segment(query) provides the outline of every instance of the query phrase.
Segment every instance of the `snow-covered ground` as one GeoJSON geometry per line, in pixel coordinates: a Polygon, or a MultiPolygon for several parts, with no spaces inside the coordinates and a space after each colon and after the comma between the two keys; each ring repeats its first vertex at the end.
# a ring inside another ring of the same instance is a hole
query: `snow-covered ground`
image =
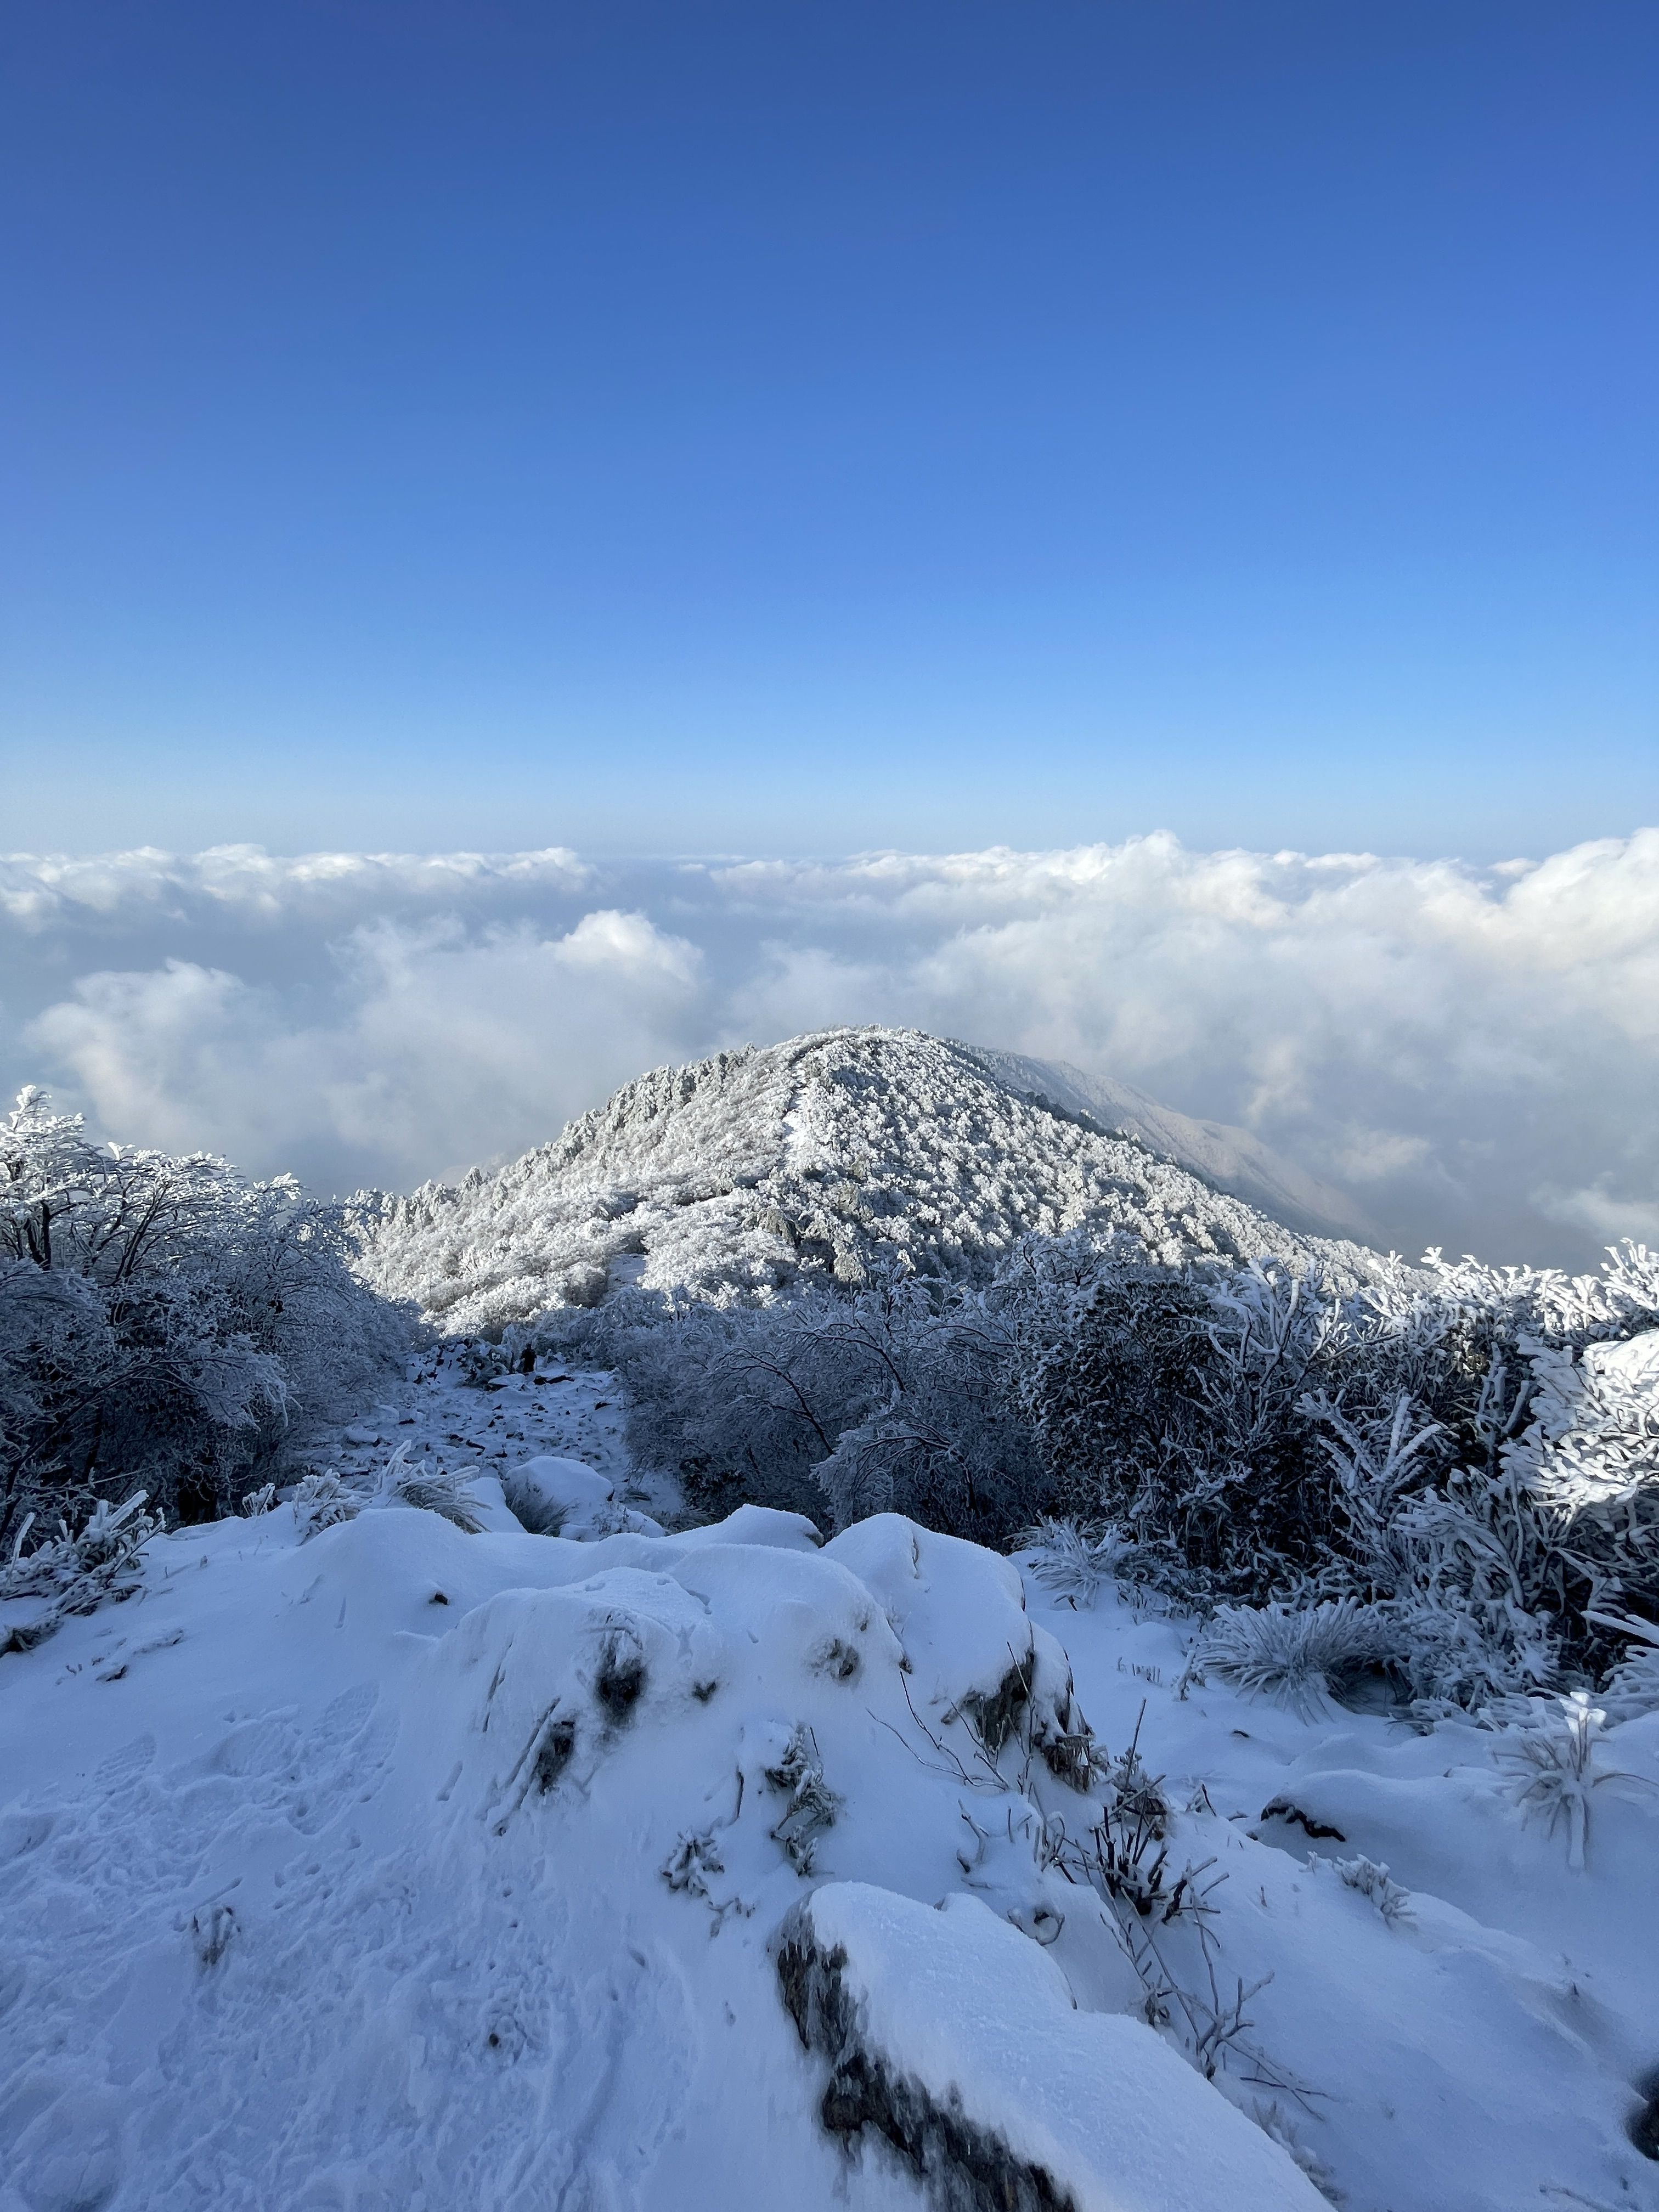
{"type": "Polygon", "coordinates": [[[1312,2094],[1276,2100],[1348,2205],[1406,2212],[1540,2203],[1601,2207],[1659,2204],[1659,2167],[1634,2152],[1628,2134],[1659,2063],[1659,1918],[1650,1904],[1659,1838],[1659,1713],[1605,1730],[1595,1757],[1585,1867],[1572,1869],[1567,1833],[1517,1809],[1511,1739],[1469,1724],[1445,1723],[1422,1735],[1380,1716],[1331,1707],[1306,1717],[1240,1695],[1216,1679],[1184,1681],[1192,1624],[1143,1614],[1106,1586],[1088,1611],[1058,1603],[1027,1577],[1031,1617],[1064,1642],[1090,1722],[1114,1746],[1134,1729],[1176,1802],[1200,1808],[1182,1827],[1182,1848],[1217,1859],[1213,1929],[1228,1987],[1273,1977],[1249,2002],[1256,2045],[1312,2094]]]}
{"type": "Polygon", "coordinates": [[[367,1471],[396,1449],[474,1474],[483,1532],[383,1499],[305,1538],[294,1505],[153,1540],[138,1593],[0,1662],[0,2212],[125,2212],[163,2206],[609,2211],[945,2203],[1228,2209],[1345,2203],[1357,2212],[1483,2212],[1659,2205],[1659,2172],[1629,2137],[1658,2051],[1659,1715],[1604,1732],[1582,1870],[1562,1830],[1522,1816],[1504,1737],[1460,1724],[1418,1735],[1376,1714],[1282,1711],[1194,1674],[1188,1625],[1139,1612],[1106,1585],[1081,1610],[1008,1561],[885,1515],[819,1547],[804,1522],[749,1507],[716,1528],[578,1541],[518,1531],[490,1476],[514,1492],[530,1462],[586,1460],[626,1510],[670,1516],[672,1499],[630,1492],[605,1377],[544,1375],[465,1389],[447,1361],[346,1445],[367,1471]],[[1165,1913],[1189,1865],[1205,1909],[1165,1913]]]}

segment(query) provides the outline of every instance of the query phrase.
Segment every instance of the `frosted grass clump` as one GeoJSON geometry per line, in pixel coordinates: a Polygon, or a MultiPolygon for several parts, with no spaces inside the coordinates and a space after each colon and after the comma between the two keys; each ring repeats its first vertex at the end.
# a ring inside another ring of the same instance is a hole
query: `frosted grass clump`
{"type": "Polygon", "coordinates": [[[1593,1790],[1610,1782],[1640,1783],[1644,1778],[1616,1770],[1596,1771],[1600,1735],[1607,1721],[1606,1711],[1592,1705],[1588,1692],[1577,1691],[1559,1699],[1559,1717],[1542,1707],[1534,1717],[1505,1732],[1492,1755],[1504,1777],[1505,1793],[1527,1820],[1542,1820],[1550,1835],[1565,1830],[1570,1868],[1582,1872],[1586,1863],[1593,1790]]]}
{"type": "Polygon", "coordinates": [[[485,1524],[480,1515],[480,1502],[467,1484],[464,1472],[441,1468],[428,1462],[410,1464],[407,1445],[400,1445],[383,1470],[372,1504],[398,1504],[438,1513],[467,1534],[479,1534],[485,1524]]]}
{"type": "Polygon", "coordinates": [[[1277,1602],[1262,1607],[1219,1607],[1200,1638],[1195,1656],[1205,1669],[1236,1684],[1238,1687],[1310,1717],[1325,1710],[1331,1697],[1351,1679],[1393,1656],[1395,1638],[1389,1625],[1376,1608],[1345,1597],[1299,1610],[1277,1602]]]}
{"type": "Polygon", "coordinates": [[[362,1492],[348,1486],[336,1471],[329,1470],[307,1474],[295,1487],[292,1499],[296,1530],[301,1543],[326,1528],[356,1517],[368,1501],[362,1492]]]}
{"type": "Polygon", "coordinates": [[[137,1589],[139,1554],[163,1524],[161,1515],[145,1511],[146,1493],[139,1490],[118,1507],[100,1498],[77,1532],[60,1517],[58,1535],[48,1537],[27,1554],[22,1548],[37,1520],[33,1512],[20,1523],[9,1559],[0,1565],[0,1600],[37,1596],[48,1601],[43,1613],[0,1636],[0,1650],[28,1649],[48,1639],[68,1616],[89,1614],[105,1601],[129,1597],[137,1589]]]}
{"type": "Polygon", "coordinates": [[[1335,1869],[1344,1883],[1373,1901],[1385,1923],[1393,1927],[1410,1920],[1409,1893],[1391,1880],[1389,1868],[1360,1855],[1352,1859],[1335,1861],[1335,1869]]]}
{"type": "Polygon", "coordinates": [[[437,1513],[466,1534],[477,1534],[484,1528],[480,1502],[468,1486],[463,1472],[434,1467],[431,1462],[410,1463],[406,1445],[398,1446],[371,1490],[331,1470],[309,1473],[296,1487],[292,1499],[298,1533],[302,1542],[325,1528],[354,1518],[361,1512],[375,1508],[405,1507],[437,1513]]]}
{"type": "Polygon", "coordinates": [[[1042,1519],[1015,1537],[1012,1549],[1027,1554],[1028,1571],[1046,1589],[1079,1611],[1091,1608],[1103,1584],[1110,1579],[1125,1547],[1116,1531],[1109,1528],[1096,1534],[1073,1519],[1042,1519]]]}

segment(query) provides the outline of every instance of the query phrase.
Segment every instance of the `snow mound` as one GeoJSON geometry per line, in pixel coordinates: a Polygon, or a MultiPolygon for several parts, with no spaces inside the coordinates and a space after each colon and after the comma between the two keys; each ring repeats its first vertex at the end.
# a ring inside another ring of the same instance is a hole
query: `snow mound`
{"type": "Polygon", "coordinates": [[[661,1534],[660,1524],[643,1514],[615,1504],[613,1480],[582,1462],[556,1455],[537,1455],[504,1471],[501,1484],[507,1501],[520,1524],[531,1532],[580,1540],[624,1531],[649,1535],[661,1534]]]}
{"type": "Polygon", "coordinates": [[[1079,2012],[1064,1976],[1045,1952],[969,1894],[949,1895],[938,1910],[866,1883],[830,1883],[819,1889],[787,1918],[776,1948],[780,1980],[803,2044],[830,2061],[822,2109],[826,2126],[851,2136],[867,2128],[894,2144],[947,2203],[1068,2203],[1078,2212],[1320,2212],[1325,2202],[1280,2147],[1213,2093],[1149,2027],[1128,2017],[1079,2012]]]}
{"type": "Polygon", "coordinates": [[[1462,1725],[1418,1738],[1364,1714],[1313,1722],[1189,1672],[1181,1626],[1107,1601],[1079,1614],[1027,1593],[1010,1561],[886,1515],[822,1546],[802,1518],[750,1505],[722,1523],[668,1537],[623,1530],[579,1542],[523,1532],[478,1476],[491,1521],[476,1534],[404,1498],[301,1534],[295,1506],[151,1538],[111,1601],[0,1662],[0,2212],[355,2207],[355,2212],[831,2212],[995,2207],[1308,2206],[1305,2172],[1358,2212],[1507,2212],[1543,2191],[1573,2203],[1650,2203],[1654,2166],[1644,2154],[1659,1928],[1648,1907],[1659,1804],[1659,1714],[1612,1729],[1582,1860],[1514,1804],[1492,1732],[1462,1725]],[[1172,1921],[1123,1891],[1124,1839],[1146,1817],[1171,1873],[1207,1866],[1206,1915],[1172,1921]]]}
{"type": "MultiPolygon", "coordinates": [[[[1012,1564],[969,1542],[922,1528],[896,1513],[870,1516],[832,1540],[826,1554],[848,1567],[878,1599],[904,1648],[921,1704],[950,1712],[966,1711],[982,1733],[998,1734],[997,1705],[1037,1697],[1064,1706],[1071,1680],[1064,1653],[1054,1638],[1027,1619],[1021,1577],[1012,1564]]],[[[1054,1725],[1065,1726],[1064,1711],[1054,1725]]]]}
{"type": "MultiPolygon", "coordinates": [[[[1078,1229],[1132,1233],[1162,1262],[1207,1255],[1229,1259],[1310,1250],[1310,1239],[1206,1180],[1214,1167],[1240,1176],[1248,1139],[1172,1116],[1116,1117],[1137,1133],[1109,1134],[1091,1113],[1052,1096],[1080,1097],[1081,1076],[903,1030],[836,1029],[645,1075],[548,1143],[491,1174],[475,1169],[458,1187],[429,1183],[404,1199],[384,1198],[368,1225],[367,1270],[379,1289],[415,1301],[448,1332],[493,1330],[558,1305],[594,1306],[622,1285],[768,1296],[815,1277],[858,1284],[878,1249],[903,1253],[920,1271],[964,1280],[987,1276],[1023,1234],[1078,1229]],[[1186,1166],[1149,1150],[1140,1133],[1186,1153],[1186,1166]]],[[[1239,1187],[1279,1196],[1283,1212],[1312,1222],[1324,1201],[1286,1165],[1255,1156],[1239,1187]]],[[[1365,1272],[1372,1258],[1355,1245],[1320,1245],[1321,1256],[1344,1273],[1365,1272]]]]}
{"type": "MultiPolygon", "coordinates": [[[[9,2212],[178,2206],[675,2207],[833,2204],[842,2154],[817,2120],[812,2076],[781,2002],[765,1944],[811,1879],[895,1882],[931,1901],[961,1884],[959,1789],[932,1767],[928,1741],[975,1676],[906,1620],[919,1680],[939,1686],[931,1706],[875,1594],[797,1517],[755,1508],[678,1539],[621,1533],[580,1544],[499,1528],[471,1534],[432,1510],[365,1510],[300,1540],[292,1505],[154,1540],[129,1603],[67,1623],[52,1645],[7,1658],[0,1767],[15,1796],[0,1813],[0,2204],[9,2212]]],[[[1012,1607],[1006,1562],[955,1563],[965,1600],[1012,1607]]],[[[1028,1846],[1003,1869],[997,1897],[1033,1910],[1046,1885],[1028,1846]]]]}

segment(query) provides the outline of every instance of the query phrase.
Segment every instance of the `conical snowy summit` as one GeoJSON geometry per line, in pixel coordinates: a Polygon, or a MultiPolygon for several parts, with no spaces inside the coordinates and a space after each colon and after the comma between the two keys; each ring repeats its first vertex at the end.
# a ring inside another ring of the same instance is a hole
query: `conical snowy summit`
{"type": "Polygon", "coordinates": [[[1063,1068],[899,1029],[833,1029],[646,1074],[510,1165],[385,1201],[370,1240],[368,1265],[379,1289],[416,1303],[447,1331],[493,1330],[561,1304],[593,1305],[625,1284],[705,1295],[779,1293],[814,1277],[857,1284],[879,1252],[902,1254],[919,1271],[969,1281],[987,1275],[1024,1234],[1130,1231],[1158,1261],[1303,1254],[1363,1272],[1371,1257],[1360,1246],[1308,1235],[1309,1223],[1332,1219],[1341,1201],[1239,1132],[1191,1121],[1135,1093],[1063,1068]],[[1224,1178],[1297,1217],[1297,1228],[1216,1186],[1224,1178]]]}

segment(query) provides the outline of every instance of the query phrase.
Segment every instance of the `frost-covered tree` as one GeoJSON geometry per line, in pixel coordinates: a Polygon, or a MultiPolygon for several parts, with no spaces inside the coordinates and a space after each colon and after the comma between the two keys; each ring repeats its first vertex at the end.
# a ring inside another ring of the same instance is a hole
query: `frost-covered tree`
{"type": "Polygon", "coordinates": [[[697,1510],[725,1511],[744,1498],[804,1512],[837,1527],[886,1509],[985,1540],[1003,1541],[1049,1500],[1030,1429],[1009,1387],[1014,1340],[993,1297],[916,1275],[898,1261],[872,1268],[863,1285],[842,1296],[819,1286],[787,1304],[753,1308],[621,1303],[606,1340],[629,1389],[629,1445],[640,1461],[676,1472],[697,1510]]]}
{"type": "Polygon", "coordinates": [[[9,1549],[29,1514],[48,1527],[146,1490],[153,1507],[185,1520],[212,1517],[280,1468],[321,1420],[343,1419],[361,1404],[402,1350],[407,1324],[352,1275],[350,1232],[339,1210],[307,1199],[291,1178],[251,1182],[219,1158],[94,1144],[79,1117],[58,1115],[30,1088],[0,1127],[0,1543],[9,1549]]]}
{"type": "Polygon", "coordinates": [[[834,1451],[839,1437],[866,1415],[879,1389],[876,1361],[838,1332],[849,1314],[846,1302],[817,1288],[787,1305],[757,1308],[714,1307],[693,1301],[677,1310],[647,1297],[622,1302],[605,1340],[629,1388],[629,1445],[637,1460],[675,1473],[693,1510],[717,1516],[746,1499],[823,1518],[825,1503],[813,1473],[834,1451]]]}

